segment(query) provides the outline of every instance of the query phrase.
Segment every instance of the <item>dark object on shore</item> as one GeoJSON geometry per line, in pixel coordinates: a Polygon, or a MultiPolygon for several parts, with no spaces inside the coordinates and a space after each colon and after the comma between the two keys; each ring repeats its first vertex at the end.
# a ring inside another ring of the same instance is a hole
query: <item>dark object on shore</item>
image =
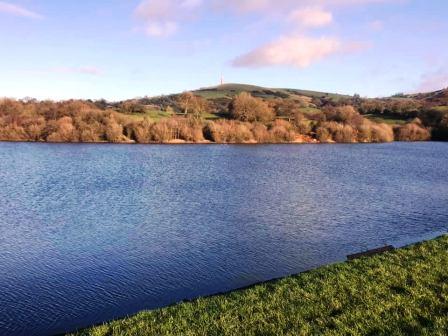
{"type": "Polygon", "coordinates": [[[391,245],[389,245],[387,246],[363,252],[350,255],[346,256],[348,260],[352,260],[364,257],[369,257],[374,255],[392,251],[396,249],[391,245]]]}

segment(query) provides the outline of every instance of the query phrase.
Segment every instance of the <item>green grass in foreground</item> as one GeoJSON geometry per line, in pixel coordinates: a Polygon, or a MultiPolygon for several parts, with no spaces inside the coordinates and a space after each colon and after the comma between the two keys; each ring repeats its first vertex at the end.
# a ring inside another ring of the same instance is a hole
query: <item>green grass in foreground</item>
{"type": "Polygon", "coordinates": [[[141,313],[135,316],[83,331],[78,335],[349,335],[446,335],[448,328],[448,235],[440,238],[382,255],[324,267],[310,272],[223,295],[200,299],[157,310],[141,313]]]}

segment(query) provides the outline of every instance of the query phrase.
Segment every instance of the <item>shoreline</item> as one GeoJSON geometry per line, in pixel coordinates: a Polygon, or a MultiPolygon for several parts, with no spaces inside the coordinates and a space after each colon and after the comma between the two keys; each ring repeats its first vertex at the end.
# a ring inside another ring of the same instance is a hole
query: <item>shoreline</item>
{"type": "MultiPolygon", "coordinates": [[[[302,282],[306,278],[312,283],[315,281],[321,281],[321,275],[329,272],[328,276],[337,278],[345,275],[341,273],[341,269],[348,269],[348,275],[357,274],[356,269],[356,265],[365,268],[365,272],[370,272],[375,271],[375,267],[385,267],[380,263],[387,263],[393,260],[392,264],[397,271],[401,267],[393,263],[405,263],[407,254],[417,253],[419,249],[423,247],[430,249],[439,245],[444,245],[440,253],[448,262],[448,234],[441,234],[439,232],[437,237],[406,245],[400,246],[395,250],[351,260],[333,263],[292,275],[269,280],[244,287],[235,289],[227,292],[223,292],[201,297],[191,300],[186,300],[164,307],[151,310],[144,310],[138,313],[111,321],[102,323],[75,331],[66,335],[119,335],[123,332],[130,332],[129,335],[156,335],[157,333],[142,329],[136,325],[141,325],[144,321],[151,320],[146,327],[156,330],[159,326],[152,323],[152,319],[158,318],[163,322],[167,319],[175,320],[178,315],[182,317],[184,315],[176,312],[187,309],[201,310],[201,313],[207,313],[207,309],[203,307],[216,301],[237,299],[259,291],[264,288],[275,288],[285,282],[302,282]]],[[[429,263],[432,258],[441,257],[437,255],[430,255],[424,253],[416,256],[417,261],[426,258],[429,263]]],[[[411,268],[407,270],[404,264],[403,270],[412,272],[411,268]]],[[[290,288],[295,291],[303,288],[290,288]]],[[[334,291],[333,283],[329,284],[334,291]]],[[[244,329],[247,325],[239,325],[244,329]]],[[[275,313],[271,309],[269,313],[275,313]]],[[[448,269],[446,276],[448,280],[448,269]]],[[[203,327],[213,327],[211,325],[203,327]]],[[[222,313],[228,313],[226,310],[222,313]]],[[[448,324],[448,315],[446,323],[448,324]]],[[[189,321],[190,324],[195,321],[189,321]]],[[[262,298],[258,298],[263,302],[262,298]]],[[[186,332],[191,330],[183,330],[186,332]]]]}
{"type": "Polygon", "coordinates": [[[272,145],[363,145],[376,144],[409,143],[445,143],[448,141],[437,140],[415,141],[402,141],[380,142],[322,142],[318,141],[310,142],[298,142],[294,141],[290,142],[217,142],[209,141],[197,142],[179,141],[157,142],[144,143],[130,142],[110,142],[106,141],[96,142],[60,142],[38,141],[3,140],[0,140],[0,143],[35,144],[64,145],[119,145],[152,146],[156,145],[173,146],[196,145],[242,145],[249,146],[272,145]]]}

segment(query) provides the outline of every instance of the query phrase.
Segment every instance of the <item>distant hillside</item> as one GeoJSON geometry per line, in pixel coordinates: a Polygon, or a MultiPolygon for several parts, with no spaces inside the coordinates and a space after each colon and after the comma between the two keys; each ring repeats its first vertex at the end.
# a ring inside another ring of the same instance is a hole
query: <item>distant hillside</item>
{"type": "Polygon", "coordinates": [[[342,98],[351,98],[351,96],[339,94],[305,90],[282,88],[269,88],[251,85],[230,83],[213,87],[204,88],[194,91],[194,93],[201,96],[206,99],[230,99],[242,92],[247,92],[252,94],[253,96],[265,99],[269,99],[280,98],[284,99],[291,98],[291,99],[298,98],[323,98],[337,101],[342,98]]]}
{"type": "Polygon", "coordinates": [[[427,93],[420,93],[412,95],[409,95],[410,98],[418,99],[419,100],[423,100],[429,103],[432,103],[436,105],[448,105],[448,88],[436,91],[427,93]]]}
{"type": "MultiPolygon", "coordinates": [[[[267,100],[274,99],[283,99],[304,100],[310,102],[316,100],[332,103],[349,102],[358,97],[342,94],[300,89],[286,88],[271,88],[245,84],[231,83],[221,85],[197,89],[192,91],[196,95],[208,100],[218,102],[224,103],[229,101],[242,92],[247,92],[255,97],[267,100]]],[[[448,88],[434,92],[413,94],[398,94],[390,97],[378,98],[372,98],[368,100],[383,101],[419,101],[423,103],[427,103],[433,106],[448,106],[448,88]]],[[[163,105],[178,98],[181,93],[164,96],[152,97],[147,97],[136,100],[141,103],[163,105]]]]}
{"type": "MultiPolygon", "coordinates": [[[[448,89],[428,93],[410,94],[397,94],[389,97],[377,98],[363,98],[356,95],[352,96],[341,94],[289,88],[270,88],[253,85],[232,83],[210,87],[206,87],[191,91],[194,95],[207,100],[209,104],[207,113],[203,113],[203,118],[211,120],[229,117],[229,109],[231,101],[238,95],[243,92],[249,93],[254,97],[264,100],[282,117],[288,114],[286,110],[290,109],[292,105],[307,118],[318,118],[327,107],[350,105],[354,106],[360,113],[375,122],[382,122],[392,125],[402,125],[418,117],[424,121],[429,127],[434,127],[440,124],[448,111],[448,89]],[[289,107],[281,106],[289,103],[289,107]]],[[[133,106],[138,106],[137,110],[130,109],[126,113],[137,114],[142,117],[146,116],[156,120],[169,116],[169,110],[177,114],[184,114],[179,104],[182,93],[178,93],[165,96],[147,97],[128,101],[133,106]]],[[[113,103],[117,112],[126,112],[124,106],[126,102],[113,103]]]]}

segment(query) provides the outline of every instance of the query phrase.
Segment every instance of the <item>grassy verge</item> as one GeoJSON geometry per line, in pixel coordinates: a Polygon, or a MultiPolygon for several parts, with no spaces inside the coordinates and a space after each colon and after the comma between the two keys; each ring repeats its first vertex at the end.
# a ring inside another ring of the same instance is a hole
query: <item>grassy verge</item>
{"type": "Polygon", "coordinates": [[[226,294],[197,300],[139,314],[133,317],[113,322],[80,332],[79,335],[445,335],[448,328],[448,235],[437,239],[373,257],[328,266],[309,272],[226,294]]]}

